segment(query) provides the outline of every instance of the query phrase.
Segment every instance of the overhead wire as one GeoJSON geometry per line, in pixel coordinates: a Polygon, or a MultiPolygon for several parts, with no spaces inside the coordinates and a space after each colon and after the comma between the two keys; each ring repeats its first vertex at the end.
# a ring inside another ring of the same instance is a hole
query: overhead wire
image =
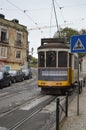
{"type": "MultiPolygon", "coordinates": [[[[60,6],[57,1],[58,0],[55,0],[57,7],[60,9],[62,18],[64,22],[64,25],[68,25],[65,23],[68,23],[70,21],[65,20],[65,18],[64,18],[62,9],[70,7],[72,8],[73,7],[86,6],[86,3],[77,4],[71,5],[60,6]]],[[[85,16],[84,18],[80,18],[79,21],[85,20],[86,18],[85,16]]],[[[73,24],[75,22],[71,21],[73,22],[70,22],[71,23],[73,24]]]]}
{"type": "Polygon", "coordinates": [[[51,33],[52,21],[52,14],[53,10],[52,1],[51,3],[51,7],[50,11],[51,9],[50,16],[50,24],[49,35],[51,38],[51,33]]]}
{"type": "Polygon", "coordinates": [[[54,12],[56,23],[58,33],[59,31],[59,27],[57,17],[55,5],[54,0],[52,0],[52,1],[54,12]]]}
{"type": "Polygon", "coordinates": [[[32,17],[26,14],[26,13],[27,11],[28,10],[24,10],[20,8],[8,0],[6,0],[7,2],[22,12],[25,13],[25,15],[26,15],[30,18],[33,23],[36,25],[36,24],[32,18],[31,18],[32,17]]]}
{"type": "Polygon", "coordinates": [[[38,23],[33,20],[32,17],[27,14],[27,11],[29,10],[24,10],[20,8],[8,0],[6,0],[7,2],[22,12],[29,18],[30,18],[30,19],[35,25],[38,29],[39,30],[40,30],[42,34],[43,32],[41,29],[41,28],[38,27],[38,23]]]}
{"type": "MultiPolygon", "coordinates": [[[[24,10],[20,8],[17,6],[15,4],[8,0],[6,0],[10,4],[13,6],[17,9],[20,10],[22,13],[24,13],[34,24],[37,27],[37,30],[40,30],[42,34],[43,33],[43,30],[41,30],[41,27],[39,27],[39,24],[33,20],[33,18],[27,12],[29,11],[24,9],[24,10]]],[[[79,6],[86,6],[86,3],[81,3],[81,4],[79,4],[78,3],[73,5],[65,5],[65,6],[59,6],[58,2],[55,0],[57,6],[57,5],[61,12],[61,16],[62,16],[64,23],[64,26],[66,22],[69,22],[65,20],[65,18],[64,18],[62,10],[63,8],[68,8],[68,7],[79,7],[79,6]]],[[[0,8],[0,10],[3,10],[3,8],[0,8]]],[[[86,17],[82,19],[85,20],[86,17]]],[[[52,1],[53,1],[53,0],[52,1]]],[[[58,22],[58,21],[57,21],[58,22]]],[[[51,23],[50,23],[51,24],[51,23]]],[[[50,25],[51,26],[51,25],[50,25]]],[[[51,27],[50,28],[51,28],[51,27]]]]}
{"type": "MultiPolygon", "coordinates": [[[[38,23],[33,20],[32,17],[27,14],[27,11],[29,10],[24,10],[20,8],[11,2],[12,1],[6,0],[7,2],[22,12],[28,17],[30,18],[33,23],[34,23],[37,28],[37,29],[41,31],[41,34],[43,34],[43,29],[42,31],[41,27],[39,27],[38,23]]],[[[47,28],[48,28],[48,27],[47,26],[47,28]]],[[[50,28],[51,28],[51,27],[50,26],[50,28]]],[[[43,37],[44,37],[44,36],[43,35],[43,37]]]]}
{"type": "Polygon", "coordinates": [[[63,14],[62,10],[64,7],[65,6],[60,6],[56,0],[55,0],[56,4],[60,10],[63,21],[65,24],[67,22],[64,17],[63,14]]]}

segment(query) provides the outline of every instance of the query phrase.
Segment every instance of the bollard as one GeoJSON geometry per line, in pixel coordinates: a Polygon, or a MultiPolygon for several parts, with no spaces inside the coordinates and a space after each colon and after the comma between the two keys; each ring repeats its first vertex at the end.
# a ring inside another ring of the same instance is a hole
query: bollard
{"type": "Polygon", "coordinates": [[[65,114],[67,118],[68,116],[68,93],[66,94],[66,98],[65,109],[65,114]]]}
{"type": "Polygon", "coordinates": [[[56,103],[56,130],[59,130],[59,98],[57,98],[56,103]]]}

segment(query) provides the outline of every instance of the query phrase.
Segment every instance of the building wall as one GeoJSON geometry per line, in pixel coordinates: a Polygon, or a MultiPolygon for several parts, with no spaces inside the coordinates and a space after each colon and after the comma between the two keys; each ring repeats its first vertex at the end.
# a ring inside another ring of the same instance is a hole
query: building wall
{"type": "MultiPolygon", "coordinates": [[[[28,36],[27,27],[19,24],[17,20],[17,22],[14,20],[10,21],[5,19],[0,18],[0,60],[0,64],[3,64],[4,67],[7,67],[8,65],[8,69],[10,66],[10,69],[15,70],[21,69],[27,61],[27,52],[28,40],[28,36]],[[6,38],[5,42],[1,40],[2,39],[4,38],[5,36],[6,38]]],[[[1,70],[1,66],[0,68],[1,70]]]]}
{"type": "Polygon", "coordinates": [[[86,75],[86,56],[83,57],[82,66],[82,72],[84,78],[86,75]]]}

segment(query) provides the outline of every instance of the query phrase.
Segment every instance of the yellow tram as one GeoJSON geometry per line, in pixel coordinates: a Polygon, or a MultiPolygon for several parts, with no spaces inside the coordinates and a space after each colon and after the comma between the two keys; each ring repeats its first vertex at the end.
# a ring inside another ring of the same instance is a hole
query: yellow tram
{"type": "Polygon", "coordinates": [[[38,47],[38,87],[41,87],[41,90],[47,93],[48,92],[50,92],[52,94],[61,92],[63,93],[70,90],[72,88],[74,88],[76,82],[78,82],[78,57],[76,53],[71,54],[70,49],[66,44],[65,44],[63,39],[51,38],[44,38],[46,39],[41,39],[41,45],[42,46],[38,47]]]}

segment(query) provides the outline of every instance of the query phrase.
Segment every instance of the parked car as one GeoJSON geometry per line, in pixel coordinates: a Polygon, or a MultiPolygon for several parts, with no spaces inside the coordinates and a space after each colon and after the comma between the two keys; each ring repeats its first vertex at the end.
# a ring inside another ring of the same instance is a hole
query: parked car
{"type": "Polygon", "coordinates": [[[32,75],[31,68],[27,68],[29,69],[22,69],[22,71],[25,75],[24,79],[28,79],[32,78],[32,75]]]}
{"type": "Polygon", "coordinates": [[[10,74],[13,78],[15,82],[23,81],[24,80],[24,76],[25,76],[23,72],[19,70],[18,71],[14,70],[10,70],[9,72],[10,74]]]}
{"type": "Polygon", "coordinates": [[[7,72],[4,72],[0,71],[0,88],[6,87],[11,85],[12,83],[11,79],[11,75],[7,72]]]}

